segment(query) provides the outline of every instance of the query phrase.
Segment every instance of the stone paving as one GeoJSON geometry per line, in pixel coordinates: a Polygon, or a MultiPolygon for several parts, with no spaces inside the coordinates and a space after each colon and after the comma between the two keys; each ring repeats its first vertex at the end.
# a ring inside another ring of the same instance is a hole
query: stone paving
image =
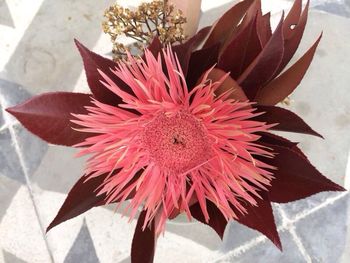
{"type": "MultiPolygon", "coordinates": [[[[63,90],[72,91],[87,91],[87,86],[82,70],[82,63],[73,44],[74,37],[99,53],[108,54],[110,47],[108,40],[101,32],[100,22],[103,11],[113,1],[79,0],[74,1],[66,0],[0,0],[0,223],[0,262],[8,263],[75,262],[107,263],[111,262],[128,263],[132,236],[135,224],[115,213],[113,206],[95,208],[81,216],[64,223],[45,235],[44,230],[59,208],[70,188],[80,176],[84,159],[74,159],[75,150],[63,147],[48,145],[27,132],[18,122],[4,111],[6,107],[16,104],[33,95],[49,91],[63,90]]],[[[197,222],[185,223],[181,218],[168,224],[166,233],[158,242],[155,262],[195,262],[286,263],[312,262],[335,263],[350,263],[349,205],[350,199],[346,193],[322,193],[305,200],[283,205],[274,205],[274,212],[284,249],[282,253],[257,232],[233,222],[228,225],[222,242],[211,229],[197,222]]],[[[324,36],[309,72],[299,88],[291,97],[292,101],[290,108],[304,118],[311,126],[325,136],[325,140],[302,135],[282,134],[288,138],[301,142],[301,146],[312,162],[328,177],[349,189],[350,181],[350,97],[348,93],[350,54],[350,0],[313,0],[304,40],[296,57],[302,54],[323,29],[324,36]]],[[[201,26],[209,24],[232,5],[233,1],[225,0],[219,1],[203,0],[201,26]]],[[[263,0],[263,9],[272,11],[276,21],[281,8],[288,9],[292,2],[288,0],[263,0]]],[[[120,1],[135,5],[138,0],[120,1]]]]}

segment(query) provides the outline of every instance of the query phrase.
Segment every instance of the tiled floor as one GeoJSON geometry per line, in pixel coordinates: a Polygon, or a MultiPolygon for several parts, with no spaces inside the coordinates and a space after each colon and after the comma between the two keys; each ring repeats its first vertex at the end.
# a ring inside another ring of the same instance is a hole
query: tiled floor
{"type": "MultiPolygon", "coordinates": [[[[116,262],[129,263],[130,246],[135,222],[129,224],[126,219],[115,213],[113,207],[96,208],[79,217],[62,224],[45,235],[44,230],[62,203],[69,189],[80,175],[84,160],[73,158],[75,150],[48,145],[31,135],[3,110],[8,106],[15,104],[35,94],[48,91],[63,90],[71,91],[86,90],[86,85],[82,70],[82,64],[72,41],[75,36],[89,47],[103,54],[108,54],[110,47],[108,40],[101,32],[100,21],[103,10],[113,1],[79,0],[75,1],[65,0],[0,0],[0,219],[0,262],[13,263],[26,262],[35,263],[58,262],[70,263],[80,262],[103,263],[116,262]]],[[[346,193],[323,193],[308,199],[290,204],[273,206],[284,249],[283,254],[261,235],[236,223],[229,223],[223,242],[207,227],[198,223],[173,222],[168,224],[165,236],[159,239],[155,262],[232,262],[291,263],[308,262],[343,263],[350,262],[349,197],[346,193]]],[[[299,56],[323,29],[324,36],[311,68],[301,86],[292,96],[291,109],[301,115],[313,127],[325,136],[326,140],[305,136],[284,134],[290,138],[301,142],[301,146],[316,166],[325,174],[338,183],[349,187],[350,169],[349,159],[350,141],[350,97],[349,93],[350,35],[350,0],[314,0],[305,37],[300,49],[299,56]]],[[[212,21],[232,4],[230,0],[215,1],[203,0],[202,26],[212,21]]],[[[276,11],[290,6],[291,1],[277,0],[264,0],[264,9],[276,11]]]]}

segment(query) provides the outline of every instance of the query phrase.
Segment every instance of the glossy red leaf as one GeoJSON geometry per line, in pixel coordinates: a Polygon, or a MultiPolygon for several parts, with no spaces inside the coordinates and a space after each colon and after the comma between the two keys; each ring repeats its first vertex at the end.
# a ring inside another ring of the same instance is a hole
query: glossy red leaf
{"type": "Polygon", "coordinates": [[[192,52],[203,42],[210,30],[210,27],[206,27],[202,29],[197,33],[197,34],[193,36],[188,40],[185,43],[177,45],[172,46],[172,49],[177,56],[183,72],[186,77],[187,75],[188,69],[191,57],[192,52]]]}
{"type": "Polygon", "coordinates": [[[217,63],[219,52],[219,43],[208,48],[198,50],[192,53],[190,60],[189,65],[188,73],[186,79],[188,87],[189,90],[193,90],[192,89],[196,84],[202,75],[209,69],[214,65],[217,63]]]}
{"type": "Polygon", "coordinates": [[[255,120],[268,123],[269,124],[273,124],[277,123],[279,124],[270,129],[275,130],[291,132],[307,134],[317,136],[323,138],[320,134],[315,131],[307,124],[300,117],[294,113],[286,109],[278,107],[272,106],[266,106],[256,105],[257,112],[263,112],[265,113],[254,118],[255,120]]]}
{"type": "Polygon", "coordinates": [[[230,72],[230,74],[233,79],[237,79],[242,73],[246,68],[258,55],[261,51],[261,46],[257,31],[256,24],[256,16],[227,46],[220,57],[218,64],[218,67],[222,69],[227,72],[230,72]]]}
{"type": "Polygon", "coordinates": [[[309,50],[293,65],[290,68],[259,91],[255,99],[255,101],[262,105],[274,105],[282,101],[289,95],[293,92],[300,83],[307,71],[312,61],[317,48],[322,36],[322,34],[309,50]]]}
{"type": "MultiPolygon", "coordinates": [[[[301,41],[305,28],[307,22],[309,6],[309,1],[308,1],[304,10],[303,11],[297,24],[291,24],[295,22],[290,18],[288,22],[285,22],[285,24],[284,31],[288,32],[286,36],[283,38],[285,38],[284,42],[284,48],[285,50],[283,58],[279,68],[276,73],[276,75],[280,73],[285,67],[289,62],[294,55],[301,41]],[[285,30],[285,29],[288,25],[289,24],[290,31],[285,30]],[[293,22],[290,24],[288,23],[293,22]]],[[[299,8],[296,6],[294,10],[292,9],[293,12],[297,12],[299,8]]],[[[295,4],[298,5],[298,3],[295,4]]]]}
{"type": "Polygon", "coordinates": [[[249,99],[252,100],[256,95],[260,87],[262,86],[272,78],[274,74],[277,70],[281,62],[284,52],[283,41],[283,29],[282,31],[283,15],[281,20],[275,31],[270,39],[264,48],[261,52],[251,63],[238,78],[237,82],[243,89],[249,99]]]}
{"type": "Polygon", "coordinates": [[[327,191],[345,191],[344,188],[336,184],[321,174],[306,158],[306,157],[293,150],[286,147],[269,144],[263,144],[273,149],[276,154],[274,158],[264,160],[269,164],[278,168],[274,172],[275,179],[272,180],[272,186],[269,192],[269,196],[272,202],[283,203],[299,200],[320,192],[327,191]]]}
{"type": "MultiPolygon", "coordinates": [[[[258,231],[265,235],[268,238],[282,251],[282,246],[276,226],[274,218],[273,212],[270,201],[266,192],[259,192],[263,199],[257,199],[257,207],[250,204],[246,204],[245,207],[247,209],[247,213],[243,215],[237,211],[238,218],[236,221],[248,227],[258,231]]],[[[287,187],[282,190],[286,191],[287,187]]]]}
{"type": "Polygon", "coordinates": [[[154,220],[151,221],[150,226],[147,226],[143,231],[143,226],[146,215],[146,211],[142,211],[138,219],[135,231],[132,242],[131,255],[131,263],[153,263],[155,251],[156,241],[155,228],[154,224],[154,220]]]}
{"type": "Polygon", "coordinates": [[[55,218],[50,224],[47,229],[47,232],[54,227],[85,212],[89,210],[94,207],[100,206],[106,204],[106,195],[97,195],[97,190],[102,184],[106,178],[108,174],[107,174],[92,178],[86,181],[86,176],[81,177],[73,187],[70,191],[68,195],[55,218]]]}
{"type": "MultiPolygon", "coordinates": [[[[233,91],[230,97],[231,98],[240,101],[246,101],[248,100],[245,94],[242,89],[237,83],[236,81],[229,76],[227,76],[223,83],[221,85],[216,91],[216,94],[220,94],[227,91],[232,89],[233,91]]],[[[224,77],[227,73],[221,69],[215,68],[208,74],[208,79],[210,79],[214,82],[218,81],[224,77]]]]}
{"type": "Polygon", "coordinates": [[[117,67],[116,63],[109,59],[101,56],[91,51],[83,45],[77,40],[75,40],[76,45],[82,57],[83,61],[88,84],[92,93],[97,100],[104,103],[115,106],[123,102],[122,101],[121,98],[112,92],[99,81],[103,79],[98,71],[98,69],[105,73],[115,84],[123,90],[131,94],[133,94],[132,90],[119,78],[110,70],[117,67]]]}
{"type": "Polygon", "coordinates": [[[73,127],[78,128],[80,127],[70,121],[74,118],[71,113],[80,114],[88,113],[84,106],[91,106],[91,94],[87,94],[66,92],[53,92],[36,96],[16,106],[6,109],[10,113],[16,117],[28,130],[42,139],[50,143],[55,144],[69,146],[82,142],[87,137],[93,136],[93,134],[80,132],[72,129],[73,127]]]}
{"type": "Polygon", "coordinates": [[[207,210],[210,218],[208,222],[205,221],[205,218],[198,202],[190,207],[190,211],[193,217],[200,222],[209,226],[219,235],[221,239],[223,238],[225,229],[227,224],[227,221],[218,208],[212,203],[213,202],[207,201],[207,210]]]}
{"type": "Polygon", "coordinates": [[[246,13],[249,8],[254,1],[255,0],[245,0],[235,5],[224,14],[220,18],[213,26],[211,31],[203,47],[203,48],[207,48],[217,43],[220,43],[224,45],[224,43],[232,38],[232,34],[234,33],[237,26],[246,13]]]}

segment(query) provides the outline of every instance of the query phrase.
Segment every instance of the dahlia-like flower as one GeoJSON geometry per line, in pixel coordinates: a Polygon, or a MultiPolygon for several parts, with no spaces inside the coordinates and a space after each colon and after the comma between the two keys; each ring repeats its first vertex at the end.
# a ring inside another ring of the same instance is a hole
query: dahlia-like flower
{"type": "Polygon", "coordinates": [[[239,102],[229,98],[234,89],[216,97],[215,92],[227,76],[214,83],[207,79],[208,72],[199,84],[189,92],[178,60],[169,47],[163,54],[163,63],[160,55],[156,59],[149,51],[145,51],[145,61],[128,56],[128,61],[120,62],[118,68],[111,69],[116,76],[129,86],[133,94],[126,93],[103,72],[99,71],[104,85],[124,101],[120,105],[111,106],[93,99],[93,106],[87,106],[88,114],[73,115],[78,119],[72,121],[83,127],[80,131],[96,134],[76,146],[85,147],[79,154],[93,154],[88,162],[86,172],[87,179],[108,174],[98,193],[107,195],[107,203],[126,200],[132,191],[136,192],[129,204],[132,218],[140,208],[147,211],[144,226],[154,218],[157,223],[156,229],[158,233],[163,230],[166,219],[177,211],[185,211],[191,219],[189,207],[194,200],[198,200],[206,221],[210,219],[206,207],[206,200],[213,202],[220,210],[227,220],[237,218],[236,211],[247,212],[240,202],[247,202],[257,205],[254,196],[259,196],[258,189],[266,189],[264,185],[269,185],[273,174],[265,169],[272,167],[256,159],[256,155],[270,157],[274,156],[267,148],[255,143],[260,137],[255,133],[268,130],[269,125],[250,119],[258,115],[248,102],[239,102]]]}

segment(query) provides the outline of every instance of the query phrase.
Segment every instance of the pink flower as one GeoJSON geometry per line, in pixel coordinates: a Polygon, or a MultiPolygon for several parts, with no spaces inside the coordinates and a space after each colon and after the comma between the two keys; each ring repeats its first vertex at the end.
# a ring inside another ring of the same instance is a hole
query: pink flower
{"type": "Polygon", "coordinates": [[[249,102],[239,102],[229,98],[232,91],[215,96],[215,92],[228,75],[216,82],[207,81],[207,74],[198,85],[189,92],[179,62],[170,47],[163,51],[164,63],[160,57],[156,58],[146,49],[145,60],[137,60],[130,56],[127,62],[121,62],[118,68],[112,69],[113,73],[129,86],[134,94],[126,93],[103,72],[99,71],[102,77],[104,86],[124,100],[118,107],[105,104],[93,99],[93,106],[86,107],[88,114],[78,114],[73,122],[83,127],[79,131],[96,134],[75,146],[84,146],[79,155],[92,154],[87,164],[86,170],[87,180],[108,173],[109,175],[99,189],[99,194],[106,194],[108,203],[126,200],[131,192],[135,192],[128,207],[132,219],[140,207],[146,211],[144,229],[151,220],[155,219],[157,233],[163,232],[166,219],[181,211],[185,211],[191,220],[190,206],[194,200],[198,200],[206,221],[210,220],[207,210],[206,200],[213,202],[220,210],[227,220],[237,218],[236,213],[246,213],[245,209],[240,202],[248,202],[256,206],[255,197],[259,197],[257,190],[269,185],[273,174],[265,168],[274,168],[256,159],[255,155],[274,157],[268,148],[255,143],[260,137],[255,132],[265,131],[272,126],[250,119],[260,114],[255,113],[249,102]]]}

